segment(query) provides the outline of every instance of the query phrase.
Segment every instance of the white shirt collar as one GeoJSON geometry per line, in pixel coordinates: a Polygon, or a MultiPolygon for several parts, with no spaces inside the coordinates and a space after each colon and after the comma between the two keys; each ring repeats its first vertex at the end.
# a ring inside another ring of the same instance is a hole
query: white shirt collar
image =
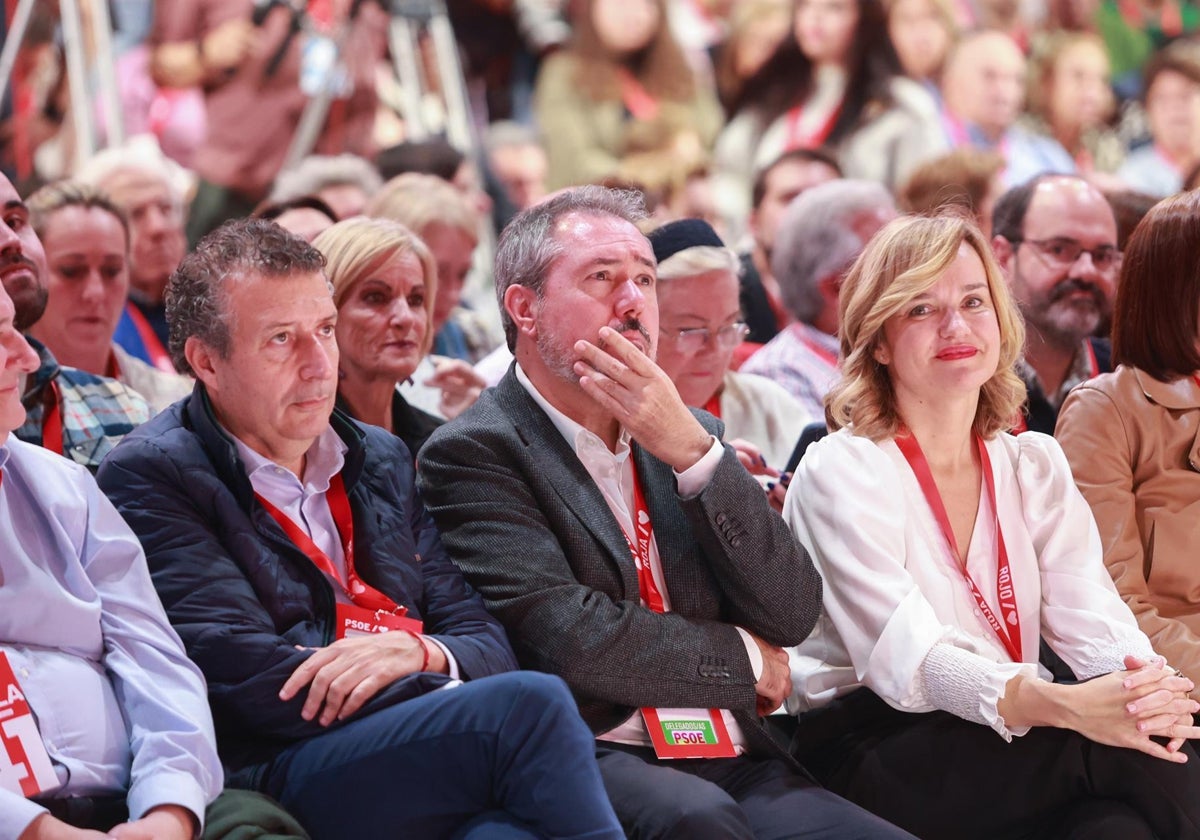
{"type": "MultiPolygon", "coordinates": [[[[517,363],[515,367],[515,374],[518,381],[531,397],[542,409],[576,454],[593,449],[596,442],[607,451],[607,445],[596,435],[557,409],[542,395],[517,363]]],[[[627,457],[630,450],[630,433],[621,426],[615,456],[619,461],[627,457]]]]}

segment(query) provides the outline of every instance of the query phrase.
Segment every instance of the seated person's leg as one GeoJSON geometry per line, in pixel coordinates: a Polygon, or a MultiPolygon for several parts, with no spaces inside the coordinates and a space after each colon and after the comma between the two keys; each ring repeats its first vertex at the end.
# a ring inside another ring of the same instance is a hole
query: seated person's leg
{"type": "Polygon", "coordinates": [[[596,749],[596,757],[608,796],[627,836],[645,840],[754,840],[755,836],[742,810],[734,800],[717,785],[686,771],[689,761],[672,762],[669,766],[655,763],[652,750],[600,743],[596,749]]]}
{"type": "Polygon", "coordinates": [[[513,672],[485,678],[409,700],[283,750],[267,769],[265,786],[318,840],[386,836],[400,826],[413,837],[449,837],[484,811],[500,809],[541,835],[568,838],[618,838],[622,836],[594,764],[589,760],[594,742],[563,682],[557,678],[533,672],[513,672]]]}
{"type": "Polygon", "coordinates": [[[756,840],[768,840],[772,838],[827,838],[831,840],[852,840],[872,838],[912,838],[908,833],[864,809],[816,785],[780,759],[751,762],[721,785],[739,804],[753,828],[756,840]]]}
{"type": "Polygon", "coordinates": [[[308,840],[309,836],[298,822],[282,807],[265,795],[252,791],[233,789],[226,789],[206,810],[203,840],[251,840],[308,840]]]}

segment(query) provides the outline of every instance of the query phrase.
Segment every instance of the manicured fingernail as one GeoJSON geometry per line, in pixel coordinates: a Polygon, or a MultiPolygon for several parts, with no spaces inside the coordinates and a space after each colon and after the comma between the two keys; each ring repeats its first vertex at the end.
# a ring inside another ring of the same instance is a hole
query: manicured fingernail
{"type": "Polygon", "coordinates": [[[780,483],[786,487],[790,485],[790,481],[793,476],[791,472],[785,472],[780,475],[780,483]]]}
{"type": "Polygon", "coordinates": [[[759,464],[765,468],[768,466],[764,455],[759,454],[758,458],[759,464]]]}
{"type": "Polygon", "coordinates": [[[769,491],[774,489],[777,483],[773,482],[768,482],[766,486],[768,490],[769,491]]]}
{"type": "Polygon", "coordinates": [[[1129,713],[1136,713],[1137,708],[1135,703],[1129,703],[1126,708],[1129,713]]]}

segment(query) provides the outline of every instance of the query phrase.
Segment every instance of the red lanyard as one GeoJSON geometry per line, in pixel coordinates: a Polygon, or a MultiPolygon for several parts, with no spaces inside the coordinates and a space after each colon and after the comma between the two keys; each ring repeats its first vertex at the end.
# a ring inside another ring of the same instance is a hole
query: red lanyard
{"type": "Polygon", "coordinates": [[[51,404],[45,408],[42,433],[42,446],[46,449],[63,456],[63,441],[61,405],[61,393],[57,384],[52,380],[49,384],[51,404]]]}
{"type": "Polygon", "coordinates": [[[798,148],[811,149],[819,147],[827,140],[841,114],[843,103],[839,103],[823,124],[819,126],[813,131],[807,133],[801,132],[800,125],[804,112],[804,105],[799,105],[790,110],[787,115],[787,132],[785,140],[785,152],[798,148]]]}
{"type": "Polygon", "coordinates": [[[326,496],[333,519],[342,543],[346,568],[346,582],[342,584],[341,577],[329,556],[313,542],[310,536],[289,517],[261,495],[256,493],[257,500],[272,516],[291,540],[318,568],[339,582],[355,604],[374,611],[391,613],[400,609],[393,600],[364,582],[356,574],[354,563],[353,524],[350,506],[341,476],[337,474],[332,478],[326,496]]]}
{"type": "Polygon", "coordinates": [[[126,304],[125,311],[136,330],[153,367],[168,373],[176,372],[169,355],[143,313],[131,300],[126,304]]]}
{"type": "Polygon", "coordinates": [[[720,391],[712,395],[702,408],[715,417],[720,418],[721,416],[721,408],[720,391]]]}
{"type": "Polygon", "coordinates": [[[637,567],[640,593],[643,599],[651,610],[658,613],[665,613],[665,602],[652,574],[650,558],[650,549],[653,536],[653,531],[647,506],[641,488],[636,469],[631,460],[630,465],[633,478],[633,495],[634,507],[632,520],[637,543],[622,529],[637,567]]]}
{"type": "Polygon", "coordinates": [[[659,103],[633,75],[627,68],[621,67],[617,71],[622,100],[625,107],[636,120],[649,121],[657,117],[659,109],[659,103]]]}
{"type": "Polygon", "coordinates": [[[808,327],[798,323],[793,326],[794,333],[799,340],[810,350],[832,366],[836,368],[838,364],[838,357],[836,353],[831,351],[819,343],[807,334],[808,327]]]}
{"type": "Polygon", "coordinates": [[[977,435],[976,442],[981,461],[984,487],[996,522],[997,544],[997,591],[1004,624],[999,620],[966,569],[965,564],[959,562],[959,553],[954,534],[940,494],[925,457],[916,438],[906,432],[895,438],[895,442],[908,462],[936,519],[951,550],[955,565],[962,573],[980,610],[1014,662],[1022,662],[1020,622],[1007,552],[998,516],[993,473],[989,456],[982,438],[977,435]]]}

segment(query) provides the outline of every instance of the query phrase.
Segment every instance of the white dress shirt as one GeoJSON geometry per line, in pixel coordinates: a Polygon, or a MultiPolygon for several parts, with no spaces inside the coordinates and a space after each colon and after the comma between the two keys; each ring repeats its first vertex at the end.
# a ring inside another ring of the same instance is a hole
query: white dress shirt
{"type": "MultiPolygon", "coordinates": [[[[815,708],[862,685],[896,708],[917,713],[940,709],[989,726],[1008,740],[1029,730],[1008,728],[996,710],[1008,681],[1018,674],[1037,676],[1040,634],[1082,680],[1123,668],[1124,655],[1153,656],[1151,644],[1116,591],[1102,561],[1102,549],[1089,506],[1077,490],[1062,452],[1054,438],[1031,431],[1016,437],[1002,433],[986,443],[993,468],[998,512],[1010,565],[1020,621],[1022,662],[1013,662],[979,608],[912,471],[893,439],[875,443],[844,428],[812,446],[799,466],[785,502],[784,517],[812,557],[825,583],[822,615],[812,636],[790,652],[794,692],[787,705],[793,713],[815,708]]],[[[979,510],[967,555],[967,568],[989,605],[998,609],[996,523],[982,486],[979,510]]]]}
{"type": "MultiPolygon", "coordinates": [[[[599,437],[555,408],[540,394],[518,364],[514,371],[519,382],[546,414],[571,447],[596,484],[621,528],[627,536],[636,534],[632,517],[634,489],[634,479],[629,432],[622,428],[615,452],[611,451],[599,437]]],[[[712,478],[724,452],[721,442],[713,436],[709,451],[695,464],[683,472],[674,472],[680,497],[691,497],[701,492],[712,478]]],[[[640,712],[636,712],[624,722],[597,739],[650,747],[651,742],[640,712]]],[[[670,596],[663,574],[656,538],[652,535],[649,553],[650,571],[663,599],[664,611],[670,611],[670,596]]],[[[761,653],[751,636],[741,628],[736,628],[743,641],[756,679],[761,676],[763,665],[761,653]]],[[[738,754],[745,752],[745,735],[728,709],[720,711],[738,754]]]]}

